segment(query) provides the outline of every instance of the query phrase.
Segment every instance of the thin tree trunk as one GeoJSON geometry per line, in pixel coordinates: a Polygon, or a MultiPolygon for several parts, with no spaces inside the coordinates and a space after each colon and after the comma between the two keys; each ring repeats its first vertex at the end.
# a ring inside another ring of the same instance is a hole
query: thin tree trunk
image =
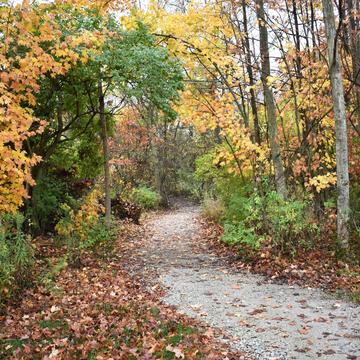
{"type": "Polygon", "coordinates": [[[246,53],[246,67],[249,78],[250,92],[250,102],[253,116],[254,126],[254,135],[256,143],[259,145],[261,144],[261,134],[257,110],[255,93],[253,88],[255,83],[252,69],[252,65],[250,47],[249,37],[248,30],[248,22],[247,17],[246,4],[245,0],[243,0],[242,3],[243,18],[244,30],[244,41],[246,53]]]}
{"type": "Polygon", "coordinates": [[[354,83],[355,100],[356,104],[357,124],[357,129],[360,133],[360,33],[359,20],[354,17],[355,11],[359,11],[359,4],[357,1],[357,7],[355,7],[354,0],[347,0],[348,11],[349,21],[349,29],[352,64],[352,79],[354,83]]]}
{"type": "Polygon", "coordinates": [[[261,81],[262,81],[267,113],[269,140],[271,152],[272,160],[274,167],[275,182],[277,191],[283,198],[287,198],[288,194],[282,160],[278,135],[276,116],[276,108],[275,101],[272,90],[268,84],[268,79],[270,75],[270,62],[269,55],[268,34],[265,21],[264,6],[263,0],[256,0],[257,10],[257,16],[259,24],[260,44],[261,63],[262,67],[261,72],[261,81]]]}
{"type": "Polygon", "coordinates": [[[297,8],[296,0],[292,0],[292,11],[294,19],[295,34],[294,43],[295,41],[296,53],[296,61],[295,59],[296,67],[296,72],[298,77],[302,76],[301,75],[301,61],[300,52],[301,48],[300,47],[300,35],[298,19],[297,8]]]}
{"type": "Polygon", "coordinates": [[[110,185],[110,177],[109,154],[108,138],[107,129],[107,124],[105,110],[105,104],[103,91],[102,84],[101,80],[99,80],[98,85],[99,108],[99,112],[101,127],[101,135],[103,147],[104,163],[104,181],[105,203],[105,223],[106,227],[110,227],[111,219],[111,208],[110,185]]]}
{"type": "Polygon", "coordinates": [[[322,0],[325,26],[328,46],[329,66],[329,70],[332,87],[333,107],[335,121],[336,143],[336,163],[338,196],[337,201],[337,236],[341,246],[344,248],[348,248],[349,234],[348,226],[349,222],[349,187],[348,156],[347,131],[343,82],[340,65],[340,61],[339,52],[337,46],[337,32],[333,7],[332,0],[322,0]]]}

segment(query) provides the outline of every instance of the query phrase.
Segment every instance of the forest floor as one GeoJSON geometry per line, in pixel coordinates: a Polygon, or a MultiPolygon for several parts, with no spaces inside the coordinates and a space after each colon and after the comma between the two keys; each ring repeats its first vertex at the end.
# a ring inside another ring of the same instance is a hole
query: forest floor
{"type": "Polygon", "coordinates": [[[241,358],[245,353],[231,350],[229,345],[216,339],[217,331],[191,317],[180,314],[175,308],[162,303],[158,286],[144,286],[145,279],[129,275],[129,262],[134,264],[133,247],[144,231],[142,226],[121,222],[118,239],[110,247],[98,248],[93,251],[82,252],[79,267],[69,267],[66,263],[66,249],[62,246],[56,247],[52,239],[37,239],[35,243],[37,250],[35,271],[38,276],[33,276],[33,282],[11,299],[0,310],[0,359],[65,359],[112,360],[161,359],[165,360],[178,359],[222,359],[233,360],[241,358]]]}
{"type": "Polygon", "coordinates": [[[228,253],[215,250],[209,236],[205,236],[198,206],[184,203],[170,211],[147,214],[141,226],[128,223],[120,223],[120,234],[111,251],[105,249],[82,253],[80,269],[64,266],[64,248],[54,249],[54,244],[37,244],[39,254],[48,265],[42,271],[41,280],[34,283],[14,301],[9,303],[0,316],[0,359],[154,359],[204,359],[208,360],[257,359],[345,359],[354,360],[360,358],[360,314],[358,305],[337,299],[318,289],[276,283],[269,277],[254,274],[249,271],[230,266],[228,253]]]}
{"type": "Polygon", "coordinates": [[[338,299],[319,289],[294,285],[275,283],[270,277],[254,274],[246,270],[236,270],[228,266],[228,259],[211,250],[209,243],[201,238],[201,227],[198,207],[189,204],[165,213],[152,215],[146,221],[141,235],[134,236],[121,256],[128,261],[128,270],[132,275],[141,279],[144,285],[158,292],[162,297],[164,303],[175,306],[181,312],[222,330],[221,340],[230,344],[233,349],[240,350],[256,359],[356,359],[360,358],[360,313],[358,305],[338,299]]]}

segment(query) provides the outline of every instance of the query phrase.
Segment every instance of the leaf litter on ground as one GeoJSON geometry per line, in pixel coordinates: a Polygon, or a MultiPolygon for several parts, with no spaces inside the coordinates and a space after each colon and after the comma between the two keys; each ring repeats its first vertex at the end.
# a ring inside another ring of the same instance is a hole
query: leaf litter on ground
{"type": "Polygon", "coordinates": [[[121,226],[121,234],[115,244],[112,252],[106,256],[96,252],[87,252],[82,255],[80,268],[65,268],[57,275],[52,288],[40,283],[24,292],[21,300],[8,304],[5,313],[0,316],[0,358],[43,359],[187,359],[237,359],[241,354],[229,350],[228,346],[215,339],[215,331],[198,321],[177,312],[173,307],[162,304],[160,300],[161,292],[157,285],[153,286],[154,292],[144,288],[144,279],[127,273],[128,261],[138,261],[135,252],[140,257],[143,250],[135,247],[128,239],[146,230],[124,222],[121,226]],[[55,287],[62,291],[54,291],[55,287]]]}

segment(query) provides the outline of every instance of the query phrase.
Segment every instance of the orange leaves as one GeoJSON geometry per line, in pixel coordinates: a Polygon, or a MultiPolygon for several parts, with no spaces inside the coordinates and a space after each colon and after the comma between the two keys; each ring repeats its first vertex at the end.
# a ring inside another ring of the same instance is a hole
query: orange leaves
{"type": "Polygon", "coordinates": [[[0,112],[0,211],[14,212],[26,196],[24,183],[33,184],[31,177],[31,168],[40,160],[37,156],[27,154],[24,148],[24,144],[29,137],[42,131],[45,126],[42,122],[36,129],[29,130],[35,119],[29,107],[35,103],[34,93],[38,88],[37,79],[48,70],[51,63],[51,57],[42,50],[38,43],[38,36],[32,33],[34,26],[39,27],[40,20],[25,7],[23,11],[27,11],[26,16],[22,16],[23,12],[10,7],[0,11],[1,22],[0,31],[5,34],[5,40],[0,46],[0,58],[3,64],[0,74],[1,81],[0,112]],[[20,48],[26,46],[26,51],[20,48]]]}
{"type": "Polygon", "coordinates": [[[54,20],[54,15],[63,16],[65,20],[68,15],[68,9],[61,7],[67,2],[58,2],[56,7],[43,4],[38,7],[32,7],[25,1],[23,6],[4,6],[0,8],[0,33],[4,34],[0,47],[0,61],[2,65],[0,72],[0,211],[13,212],[21,205],[26,195],[25,184],[33,185],[31,174],[31,168],[39,162],[40,158],[31,153],[31,149],[27,141],[30,137],[40,133],[44,130],[46,123],[35,118],[32,109],[36,102],[35,93],[39,91],[39,81],[46,75],[53,77],[66,74],[70,68],[80,61],[84,62],[88,61],[89,57],[99,52],[103,43],[102,34],[96,32],[78,31],[62,39],[60,28],[54,20]]]}

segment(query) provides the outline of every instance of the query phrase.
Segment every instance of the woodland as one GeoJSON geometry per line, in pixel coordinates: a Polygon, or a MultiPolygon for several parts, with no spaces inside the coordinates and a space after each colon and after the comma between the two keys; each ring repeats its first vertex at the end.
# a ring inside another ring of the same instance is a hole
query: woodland
{"type": "MultiPolygon", "coordinates": [[[[317,288],[354,305],[360,302],[360,8],[359,0],[153,0],[136,2],[129,0],[73,0],[31,1],[0,1],[0,358],[38,359],[238,359],[247,355],[218,340],[217,330],[163,303],[156,277],[141,276],[140,249],[150,262],[166,245],[159,245],[159,251],[147,256],[149,227],[175,211],[196,208],[197,237],[187,251],[209,251],[226,260],[229,268],[260,274],[284,284],[317,288]]],[[[179,250],[192,234],[186,233],[172,238],[171,248],[179,250]]],[[[158,242],[166,244],[170,236],[163,232],[158,242]]],[[[359,342],[358,353],[348,354],[347,360],[360,356],[359,342]]]]}

